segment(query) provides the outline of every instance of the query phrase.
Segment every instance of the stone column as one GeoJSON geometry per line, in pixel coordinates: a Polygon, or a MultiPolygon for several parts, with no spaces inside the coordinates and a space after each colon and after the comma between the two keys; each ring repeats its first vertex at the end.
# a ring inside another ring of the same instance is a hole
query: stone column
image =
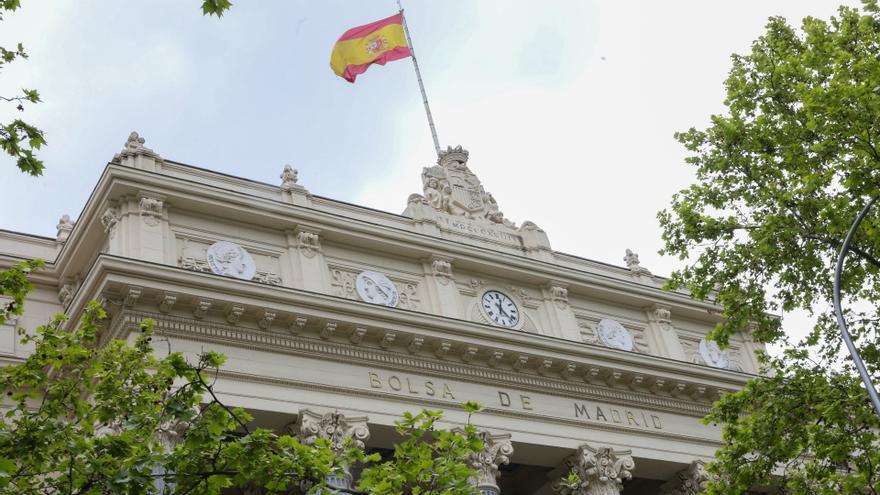
{"type": "Polygon", "coordinates": [[[543,287],[542,292],[550,322],[550,327],[553,336],[559,337],[578,342],[582,342],[582,338],[576,318],[570,307],[567,292],[567,285],[560,282],[552,281],[543,287]]]}
{"type": "Polygon", "coordinates": [[[616,451],[609,447],[601,447],[595,449],[586,444],[579,447],[576,454],[567,460],[571,472],[576,473],[581,481],[575,486],[571,486],[560,480],[553,489],[563,495],[619,495],[623,487],[623,481],[632,478],[632,471],[635,466],[630,450],[622,451],[616,451]]]}
{"type": "Polygon", "coordinates": [[[659,305],[655,305],[646,310],[649,322],[647,336],[654,344],[660,355],[666,357],[682,361],[687,360],[686,355],[680,341],[677,333],[672,325],[670,308],[659,305]]]}
{"type": "MultiPolygon", "coordinates": [[[[510,439],[511,434],[500,434],[492,435],[488,430],[479,430],[478,434],[484,446],[480,452],[472,453],[469,458],[469,466],[476,471],[477,475],[470,480],[472,486],[476,487],[479,495],[500,495],[500,490],[496,481],[499,475],[499,465],[507,464],[514,450],[510,439]]],[[[453,431],[460,434],[464,434],[464,430],[456,427],[453,431]]]]}
{"type": "Polygon", "coordinates": [[[137,197],[137,216],[140,220],[134,220],[135,245],[133,245],[136,253],[135,257],[142,260],[158,263],[176,264],[172,259],[166,260],[166,241],[171,232],[166,211],[167,207],[163,196],[153,193],[140,192],[137,197]]]}
{"type": "Polygon", "coordinates": [[[710,476],[706,470],[704,461],[695,460],[689,466],[675,475],[672,479],[665,483],[660,488],[660,495],[696,495],[702,492],[705,488],[710,476]]]}
{"type": "Polygon", "coordinates": [[[426,272],[427,286],[435,311],[441,315],[456,318],[462,318],[462,304],[460,295],[453,276],[452,259],[434,255],[424,261],[424,268],[426,272]]]}
{"type": "MultiPolygon", "coordinates": [[[[301,443],[311,446],[318,439],[328,440],[333,451],[342,454],[349,446],[347,441],[351,440],[351,446],[363,449],[370,435],[367,423],[368,417],[347,417],[337,411],[320,414],[307,409],[301,409],[295,422],[289,427],[292,433],[298,437],[301,443]]],[[[348,466],[343,466],[342,473],[329,474],[326,478],[327,485],[335,490],[351,490],[353,478],[348,466]]]]}

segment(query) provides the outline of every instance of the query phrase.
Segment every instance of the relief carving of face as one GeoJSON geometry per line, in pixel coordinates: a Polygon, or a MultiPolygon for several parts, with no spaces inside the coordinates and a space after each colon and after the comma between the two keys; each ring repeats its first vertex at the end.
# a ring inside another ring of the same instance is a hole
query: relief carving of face
{"type": "Polygon", "coordinates": [[[256,268],[254,260],[248,252],[242,247],[236,244],[225,241],[219,241],[208,248],[206,255],[209,266],[212,272],[219,275],[228,276],[245,280],[249,280],[253,278],[256,268]]]}

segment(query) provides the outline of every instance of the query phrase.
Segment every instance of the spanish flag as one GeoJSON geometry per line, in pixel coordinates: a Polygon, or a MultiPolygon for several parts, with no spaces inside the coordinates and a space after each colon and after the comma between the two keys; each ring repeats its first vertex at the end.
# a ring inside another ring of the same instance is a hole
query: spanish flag
{"type": "Polygon", "coordinates": [[[388,18],[348,30],[339,38],[332,51],[330,65],[334,73],[348,81],[354,83],[357,75],[364,73],[370,65],[375,63],[383,65],[387,62],[396,60],[411,56],[411,52],[404,33],[402,12],[388,18]]]}

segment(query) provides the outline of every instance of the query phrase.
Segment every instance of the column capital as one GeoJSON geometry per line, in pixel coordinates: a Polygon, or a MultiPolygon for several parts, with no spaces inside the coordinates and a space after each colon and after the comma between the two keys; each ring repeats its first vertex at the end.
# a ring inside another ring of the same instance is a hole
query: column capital
{"type": "Polygon", "coordinates": [[[695,460],[686,468],[680,471],[670,480],[663,484],[660,488],[660,495],[696,495],[702,492],[711,476],[705,468],[705,463],[699,460],[695,460]]]}
{"type": "Polygon", "coordinates": [[[554,490],[564,495],[619,495],[623,487],[623,481],[632,478],[632,471],[635,466],[630,450],[616,451],[609,447],[594,448],[585,444],[578,448],[577,453],[567,460],[571,472],[577,474],[580,481],[576,486],[572,486],[562,481],[557,483],[554,490]]]}
{"type": "MultiPolygon", "coordinates": [[[[499,466],[509,463],[509,457],[514,453],[510,434],[492,434],[486,430],[480,429],[477,433],[483,444],[483,449],[478,452],[471,453],[469,457],[469,466],[476,471],[476,476],[470,480],[472,485],[476,487],[479,495],[500,495],[500,490],[496,481],[499,474],[499,466]]],[[[464,430],[456,427],[453,431],[460,434],[464,434],[464,430]]]]}

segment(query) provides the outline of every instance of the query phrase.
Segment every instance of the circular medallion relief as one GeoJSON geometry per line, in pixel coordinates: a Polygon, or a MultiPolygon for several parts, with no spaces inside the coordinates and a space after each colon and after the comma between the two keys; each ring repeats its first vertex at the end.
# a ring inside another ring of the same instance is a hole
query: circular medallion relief
{"type": "Polygon", "coordinates": [[[700,355],[706,364],[713,367],[727,369],[729,366],[729,356],[727,351],[720,349],[716,342],[706,340],[705,338],[700,341],[699,346],[700,355]]]}
{"type": "Polygon", "coordinates": [[[244,280],[251,280],[254,276],[256,272],[256,266],[253,258],[244,248],[237,244],[226,241],[218,241],[207,248],[206,255],[206,259],[211,271],[215,274],[232,277],[244,280]]]}
{"type": "Polygon", "coordinates": [[[495,290],[489,290],[482,295],[480,305],[484,314],[493,324],[504,327],[511,328],[515,327],[520,321],[519,309],[511,298],[502,292],[495,290]]]}
{"type": "Polygon", "coordinates": [[[355,283],[357,293],[363,301],[374,304],[378,304],[393,307],[397,307],[399,295],[396,286],[389,280],[387,276],[381,273],[372,271],[364,271],[357,275],[355,283]]]}
{"type": "Polygon", "coordinates": [[[628,351],[632,351],[634,346],[633,339],[628,330],[615,320],[611,319],[603,319],[599,321],[597,331],[600,342],[607,347],[628,351]]]}

